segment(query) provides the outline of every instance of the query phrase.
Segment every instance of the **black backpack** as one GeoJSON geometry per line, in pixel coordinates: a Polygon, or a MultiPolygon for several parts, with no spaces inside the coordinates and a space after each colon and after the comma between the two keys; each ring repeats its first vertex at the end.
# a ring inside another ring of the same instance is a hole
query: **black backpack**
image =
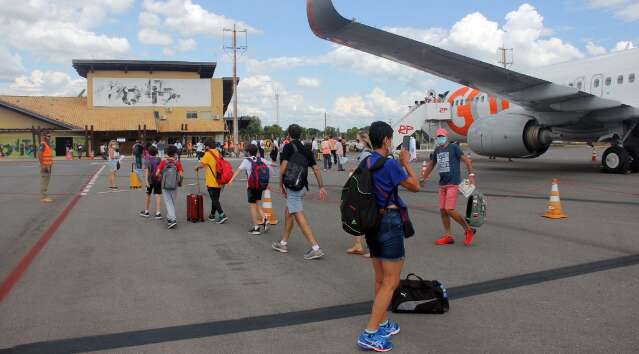
{"type": "Polygon", "coordinates": [[[292,141],[291,144],[294,150],[294,154],[289,158],[287,168],[284,174],[283,183],[288,189],[295,191],[299,191],[306,187],[307,187],[308,167],[309,162],[303,152],[299,151],[295,141],[292,141]]]}
{"type": "Polygon", "coordinates": [[[360,236],[366,233],[377,229],[381,218],[374,193],[374,188],[373,173],[383,167],[387,159],[385,158],[379,158],[372,167],[369,165],[371,157],[368,157],[363,161],[348,179],[342,190],[340,207],[342,226],[345,232],[355,236],[360,236]]]}

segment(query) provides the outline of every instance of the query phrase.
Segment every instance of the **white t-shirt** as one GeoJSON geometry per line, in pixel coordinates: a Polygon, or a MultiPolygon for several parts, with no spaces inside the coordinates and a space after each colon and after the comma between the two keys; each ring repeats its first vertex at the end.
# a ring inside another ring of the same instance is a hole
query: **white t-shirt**
{"type": "Polygon", "coordinates": [[[252,172],[252,165],[251,161],[256,162],[257,160],[256,156],[251,156],[251,157],[243,159],[239,167],[239,169],[245,171],[248,179],[251,176],[252,172]]]}
{"type": "Polygon", "coordinates": [[[415,138],[411,136],[410,141],[409,147],[410,157],[410,161],[416,160],[417,156],[416,140],[415,138]]]}
{"type": "Polygon", "coordinates": [[[196,151],[199,152],[203,152],[204,150],[204,144],[200,142],[199,141],[196,145],[196,151]]]}
{"type": "Polygon", "coordinates": [[[312,150],[318,150],[318,144],[317,140],[313,140],[312,143],[312,150]]]}
{"type": "Polygon", "coordinates": [[[343,156],[343,147],[341,143],[342,142],[337,141],[336,144],[336,155],[341,156],[343,156]]]}
{"type": "Polygon", "coordinates": [[[251,144],[256,146],[259,147],[259,146],[256,140],[252,140],[251,143],[251,144]]]}

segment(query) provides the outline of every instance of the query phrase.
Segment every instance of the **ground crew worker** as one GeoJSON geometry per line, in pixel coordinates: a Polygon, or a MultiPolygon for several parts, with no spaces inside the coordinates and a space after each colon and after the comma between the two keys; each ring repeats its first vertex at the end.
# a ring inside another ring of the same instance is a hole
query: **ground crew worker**
{"type": "Polygon", "coordinates": [[[41,202],[45,203],[49,203],[53,201],[48,195],[48,187],[50,180],[52,170],[53,160],[53,150],[49,145],[50,135],[48,132],[42,134],[41,138],[42,142],[41,143],[38,150],[38,156],[40,163],[41,185],[41,202]]]}

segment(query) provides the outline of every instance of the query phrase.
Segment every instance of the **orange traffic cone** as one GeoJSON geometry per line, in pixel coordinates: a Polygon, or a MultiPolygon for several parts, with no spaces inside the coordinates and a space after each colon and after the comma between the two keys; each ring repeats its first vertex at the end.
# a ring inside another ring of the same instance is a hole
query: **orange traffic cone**
{"type": "Polygon", "coordinates": [[[268,219],[270,224],[273,225],[277,225],[278,223],[278,219],[277,219],[273,210],[272,203],[272,199],[271,192],[269,188],[265,189],[267,190],[264,190],[262,201],[262,207],[265,215],[268,219]]]}
{"type": "Polygon", "coordinates": [[[593,145],[592,152],[592,162],[597,161],[597,152],[595,147],[593,145]]]}
{"type": "Polygon", "coordinates": [[[558,219],[567,218],[567,215],[563,214],[560,198],[559,188],[558,186],[559,182],[558,179],[553,179],[551,193],[547,211],[543,216],[547,218],[554,219],[558,219]]]}

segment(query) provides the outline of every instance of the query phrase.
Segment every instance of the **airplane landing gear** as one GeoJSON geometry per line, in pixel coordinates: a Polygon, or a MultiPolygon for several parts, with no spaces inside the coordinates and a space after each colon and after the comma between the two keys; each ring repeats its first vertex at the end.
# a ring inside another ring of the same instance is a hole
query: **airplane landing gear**
{"type": "Polygon", "coordinates": [[[620,146],[616,145],[606,149],[602,157],[602,168],[603,172],[609,173],[624,174],[630,172],[631,168],[637,165],[638,160],[632,156],[636,156],[636,150],[632,151],[632,149],[626,149],[620,146]]]}

